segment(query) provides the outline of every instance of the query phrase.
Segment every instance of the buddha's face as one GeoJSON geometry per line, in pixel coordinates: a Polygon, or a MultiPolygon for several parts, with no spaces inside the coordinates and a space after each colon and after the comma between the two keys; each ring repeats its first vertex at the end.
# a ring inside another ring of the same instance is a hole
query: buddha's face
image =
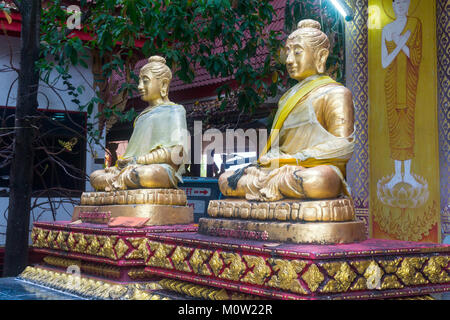
{"type": "Polygon", "coordinates": [[[297,37],[296,38],[287,40],[285,47],[287,57],[286,60],[286,64],[287,70],[291,78],[295,79],[300,81],[310,76],[314,75],[318,73],[317,66],[316,55],[315,53],[316,49],[311,47],[304,39],[297,37]]]}
{"type": "Polygon", "coordinates": [[[163,98],[162,94],[165,93],[161,91],[162,85],[162,81],[154,76],[150,71],[141,72],[139,77],[139,81],[138,90],[142,100],[148,102],[152,102],[157,100],[163,98]]]}
{"type": "Polygon", "coordinates": [[[392,4],[394,12],[396,16],[396,17],[401,16],[406,16],[408,13],[410,4],[410,0],[393,0],[393,4],[392,4]]]}

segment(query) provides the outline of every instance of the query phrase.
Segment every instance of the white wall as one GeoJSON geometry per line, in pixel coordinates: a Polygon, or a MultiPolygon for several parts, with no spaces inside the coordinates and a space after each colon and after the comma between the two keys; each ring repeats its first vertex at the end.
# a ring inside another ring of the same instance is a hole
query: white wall
{"type": "MultiPolygon", "coordinates": [[[[12,65],[15,69],[20,69],[20,39],[15,37],[9,37],[2,35],[0,38],[0,106],[16,107],[17,81],[13,84],[17,77],[17,73],[13,70],[6,70],[12,65]],[[11,88],[10,94],[8,99],[8,92],[11,88]]],[[[41,81],[38,96],[39,107],[54,110],[62,110],[79,111],[76,104],[71,101],[72,98],[64,89],[63,83],[59,80],[54,87],[59,89],[56,93],[41,81]]],[[[93,81],[93,76],[91,71],[92,61],[90,58],[88,64],[88,69],[79,66],[70,68],[70,73],[73,77],[71,81],[75,87],[83,84],[85,91],[78,98],[82,104],[87,102],[95,95],[92,87],[93,81]]],[[[6,215],[9,199],[5,197],[0,197],[0,246],[4,245],[5,241],[4,235],[6,232],[6,215]]],[[[70,220],[71,214],[73,210],[73,206],[66,203],[57,210],[57,220],[70,220]]],[[[43,210],[34,210],[31,215],[31,221],[37,219],[40,221],[49,221],[53,220],[52,213],[48,210],[43,210]]],[[[91,148],[87,147],[86,170],[88,174],[95,170],[100,169],[103,165],[95,164],[91,148]]],[[[97,145],[92,147],[103,159],[103,149],[97,145]]],[[[91,123],[97,123],[93,116],[87,120],[91,123]]],[[[92,190],[88,181],[86,184],[86,190],[92,190]]],[[[54,72],[50,78],[51,80],[55,79],[57,72],[54,72]]],[[[57,204],[60,199],[54,199],[57,204]]],[[[46,201],[46,199],[37,199],[39,200],[46,201]]],[[[97,114],[95,109],[93,114],[97,114]]]]}

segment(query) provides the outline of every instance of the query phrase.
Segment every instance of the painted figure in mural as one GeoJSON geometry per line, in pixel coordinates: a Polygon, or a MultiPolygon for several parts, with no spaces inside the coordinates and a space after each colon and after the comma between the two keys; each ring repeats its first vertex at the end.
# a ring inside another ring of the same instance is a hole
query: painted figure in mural
{"type": "Polygon", "coordinates": [[[415,110],[420,64],[422,57],[422,28],[420,19],[408,16],[410,0],[393,0],[392,5],[395,15],[395,20],[384,27],[382,33],[381,47],[382,53],[382,67],[386,70],[385,87],[386,105],[391,156],[395,163],[395,172],[391,180],[386,184],[387,188],[391,189],[400,182],[408,183],[414,188],[420,187],[420,183],[414,178],[411,172],[411,162],[414,157],[415,127],[415,110]],[[404,172],[402,175],[402,162],[404,166],[404,172]]]}
{"type": "Polygon", "coordinates": [[[298,80],[298,84],[291,88],[281,97],[268,142],[257,163],[239,170],[222,174],[219,179],[219,187],[224,195],[260,201],[274,201],[286,198],[298,198],[323,199],[336,198],[342,193],[348,194],[348,188],[344,179],[346,164],[352,154],[354,146],[354,110],[351,91],[324,74],[326,63],[329,54],[330,44],[327,35],[323,33],[319,22],[309,19],[298,22],[298,28],[288,37],[285,47],[287,56],[286,65],[291,78],[298,80]]]}
{"type": "Polygon", "coordinates": [[[185,155],[187,148],[187,137],[186,113],[184,107],[168,100],[168,92],[172,75],[171,71],[165,63],[165,59],[158,56],[151,56],[146,65],[141,68],[140,72],[138,89],[143,101],[148,102],[149,106],[137,116],[134,122],[134,129],[125,153],[117,162],[116,166],[93,172],[90,177],[91,185],[98,191],[106,191],[142,188],[174,188],[182,180],[181,175],[184,171],[185,155]]]}

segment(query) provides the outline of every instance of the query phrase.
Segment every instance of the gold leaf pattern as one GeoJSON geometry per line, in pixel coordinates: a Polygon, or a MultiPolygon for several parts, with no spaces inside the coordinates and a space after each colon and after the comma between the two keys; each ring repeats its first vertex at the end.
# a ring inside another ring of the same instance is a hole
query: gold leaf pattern
{"type": "Polygon", "coordinates": [[[244,255],[243,258],[246,261],[247,265],[250,269],[245,276],[240,280],[243,282],[247,282],[252,284],[263,285],[266,280],[271,273],[271,268],[267,265],[265,260],[263,257],[257,256],[244,255]]]}
{"type": "Polygon", "coordinates": [[[207,261],[212,254],[212,250],[198,249],[199,248],[195,249],[189,261],[191,267],[194,272],[194,273],[204,275],[211,275],[211,273],[208,268],[205,262],[207,261]]]}
{"type": "Polygon", "coordinates": [[[311,292],[315,292],[323,281],[324,281],[325,277],[324,276],[320,271],[316,264],[311,264],[306,272],[302,275],[302,279],[306,282],[311,292]]]}
{"type": "Polygon", "coordinates": [[[272,269],[276,272],[267,283],[268,286],[279,288],[302,294],[307,294],[306,290],[302,286],[298,279],[298,273],[300,273],[306,265],[307,263],[303,261],[296,260],[288,261],[290,260],[276,259],[270,258],[268,262],[272,265],[272,269]]]}
{"type": "Polygon", "coordinates": [[[187,261],[186,260],[191,251],[191,249],[186,247],[179,246],[178,245],[172,254],[171,259],[175,268],[176,269],[180,271],[190,272],[191,270],[187,261]]]}
{"type": "Polygon", "coordinates": [[[224,264],[222,260],[218,251],[215,251],[211,258],[209,262],[209,264],[215,276],[218,276],[220,271],[222,270],[224,264]]]}
{"type": "Polygon", "coordinates": [[[117,259],[121,259],[125,254],[128,251],[129,247],[125,242],[124,240],[120,238],[117,242],[115,246],[114,245],[115,252],[117,256],[117,259]]]}
{"type": "Polygon", "coordinates": [[[400,278],[405,285],[416,285],[428,283],[428,282],[419,271],[426,260],[426,258],[413,257],[409,258],[404,258],[399,268],[396,273],[400,278]]]}
{"type": "Polygon", "coordinates": [[[225,252],[221,252],[221,256],[222,256],[225,263],[227,265],[219,277],[222,278],[230,280],[238,281],[241,275],[243,274],[246,269],[245,263],[242,260],[241,256],[237,253],[225,252]]]}

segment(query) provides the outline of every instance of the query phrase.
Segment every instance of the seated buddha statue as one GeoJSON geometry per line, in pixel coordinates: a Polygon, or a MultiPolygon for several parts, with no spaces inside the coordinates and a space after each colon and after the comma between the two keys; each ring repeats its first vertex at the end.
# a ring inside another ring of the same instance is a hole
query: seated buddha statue
{"type": "Polygon", "coordinates": [[[320,23],[310,19],[300,21],[297,28],[288,38],[285,45],[286,55],[286,66],[290,77],[299,82],[291,88],[281,97],[268,141],[257,162],[245,168],[224,173],[219,178],[219,187],[224,196],[244,198],[256,201],[277,201],[283,199],[332,199],[349,193],[345,178],[345,167],[352,154],[354,147],[354,110],[351,91],[324,74],[331,43],[326,34],[321,31],[320,23]]]}
{"type": "Polygon", "coordinates": [[[169,85],[172,78],[172,74],[163,57],[153,55],[140,70],[138,90],[143,101],[148,102],[148,107],[141,112],[134,121],[133,132],[123,156],[119,158],[115,166],[93,172],[90,176],[90,183],[96,191],[110,191],[143,188],[176,188],[179,181],[183,181],[181,176],[184,171],[184,154],[187,149],[186,133],[187,129],[185,108],[168,100],[169,85]]]}

